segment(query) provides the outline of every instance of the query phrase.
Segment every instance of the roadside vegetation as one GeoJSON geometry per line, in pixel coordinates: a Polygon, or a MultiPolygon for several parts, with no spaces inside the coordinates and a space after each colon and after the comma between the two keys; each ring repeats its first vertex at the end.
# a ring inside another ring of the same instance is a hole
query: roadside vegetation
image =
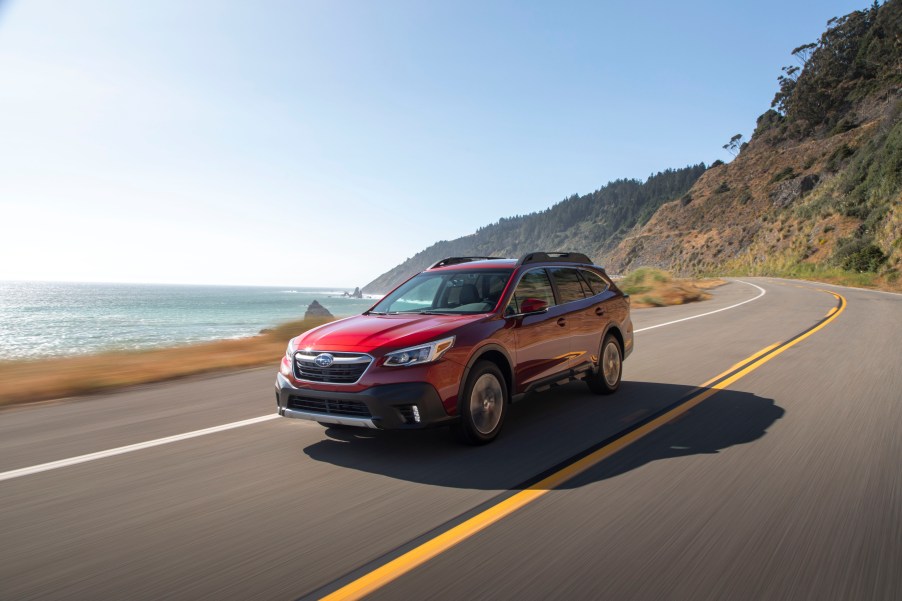
{"type": "Polygon", "coordinates": [[[839,267],[797,262],[784,259],[772,259],[746,268],[722,271],[722,275],[735,276],[750,276],[773,277],[821,282],[844,286],[902,292],[902,280],[895,271],[887,273],[878,273],[866,271],[859,272],[846,270],[839,267]]]}
{"type": "Polygon", "coordinates": [[[670,273],[650,267],[641,267],[623,277],[617,284],[620,289],[631,296],[631,305],[634,308],[671,306],[706,300],[711,296],[706,290],[725,284],[723,280],[711,278],[707,279],[675,279],[670,273]]]}
{"type": "Polygon", "coordinates": [[[332,320],[328,318],[317,318],[286,323],[253,337],[142,351],[119,351],[74,357],[0,362],[0,405],[56,399],[134,385],[166,380],[213,371],[232,370],[271,364],[274,372],[290,338],[302,332],[332,320]]]}

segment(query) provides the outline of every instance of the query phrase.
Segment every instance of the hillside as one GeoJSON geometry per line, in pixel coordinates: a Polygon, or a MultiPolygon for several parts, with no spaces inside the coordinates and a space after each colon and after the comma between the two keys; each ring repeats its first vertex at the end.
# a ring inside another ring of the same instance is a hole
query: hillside
{"type": "Polygon", "coordinates": [[[791,55],[798,64],[783,68],[772,107],[759,117],[757,127],[747,144],[735,135],[729,147],[739,154],[729,165],[718,161],[707,170],[703,164],[656,174],[644,182],[619,179],[586,196],[573,196],[542,212],[505,219],[456,240],[438,242],[366,285],[364,293],[383,292],[443,257],[458,255],[518,256],[533,249],[583,251],[612,272],[624,272],[640,266],[655,266],[683,275],[714,273],[831,277],[842,280],[860,275],[856,283],[899,287],[902,259],[902,0],[890,0],[830,21],[819,41],[797,47],[791,55]]]}
{"type": "Polygon", "coordinates": [[[581,196],[574,195],[543,211],[504,219],[479,229],[476,233],[449,241],[441,241],[420,252],[366,285],[362,291],[368,294],[384,293],[412,275],[449,256],[492,256],[517,257],[537,249],[577,249],[588,254],[597,260],[607,255],[626,234],[647,221],[662,204],[684,194],[706,170],[705,164],[700,164],[678,169],[672,169],[652,175],[644,182],[623,179],[611,182],[592,193],[581,196]]]}
{"type": "Polygon", "coordinates": [[[870,280],[892,285],[897,282],[902,256],[902,119],[902,2],[895,0],[833,20],[819,41],[796,49],[801,66],[785,68],[773,108],[762,115],[752,138],[731,163],[714,166],[700,178],[685,197],[663,205],[649,221],[626,237],[608,259],[613,268],[623,271],[646,264],[682,273],[721,272],[781,275],[807,275],[869,272],[881,276],[870,280]]]}

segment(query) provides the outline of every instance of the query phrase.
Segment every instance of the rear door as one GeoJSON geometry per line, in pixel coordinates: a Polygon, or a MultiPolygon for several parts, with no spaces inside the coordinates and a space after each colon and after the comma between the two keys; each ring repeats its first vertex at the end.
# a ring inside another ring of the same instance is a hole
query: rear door
{"type": "Polygon", "coordinates": [[[590,355],[593,363],[597,363],[597,356],[601,346],[601,337],[611,322],[619,324],[626,318],[626,303],[622,301],[622,297],[613,291],[609,280],[590,269],[578,269],[580,276],[584,283],[592,292],[584,311],[584,323],[587,330],[594,332],[594,339],[587,335],[586,340],[590,341],[590,345],[586,350],[590,355]]]}
{"type": "Polygon", "coordinates": [[[523,274],[508,303],[504,315],[515,336],[516,344],[516,363],[515,370],[517,386],[516,392],[524,392],[529,385],[568,370],[570,362],[570,343],[568,335],[568,324],[564,314],[565,310],[556,303],[549,276],[545,268],[534,268],[523,274]],[[548,304],[548,311],[527,316],[521,313],[521,306],[527,298],[540,299],[548,304]]]}
{"type": "Polygon", "coordinates": [[[596,356],[600,348],[601,338],[605,324],[597,312],[603,297],[596,297],[587,282],[581,275],[581,270],[571,267],[557,267],[549,269],[563,313],[563,317],[567,320],[567,329],[569,344],[568,349],[571,356],[570,367],[577,369],[583,367],[588,368],[597,361],[596,356]]]}

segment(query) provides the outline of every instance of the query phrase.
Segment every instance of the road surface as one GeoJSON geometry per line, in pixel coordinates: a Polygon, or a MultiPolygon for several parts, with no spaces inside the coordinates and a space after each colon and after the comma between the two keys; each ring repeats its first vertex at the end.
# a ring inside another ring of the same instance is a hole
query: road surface
{"type": "Polygon", "coordinates": [[[595,397],[580,382],[530,397],[512,406],[501,438],[484,448],[461,447],[444,431],[387,433],[327,430],[313,423],[270,417],[275,367],[151,385],[105,395],[0,410],[0,599],[294,599],[367,594],[376,599],[902,599],[902,295],[754,277],[718,288],[713,300],[686,306],[634,311],[637,351],[626,361],[623,387],[614,397],[595,397]]]}

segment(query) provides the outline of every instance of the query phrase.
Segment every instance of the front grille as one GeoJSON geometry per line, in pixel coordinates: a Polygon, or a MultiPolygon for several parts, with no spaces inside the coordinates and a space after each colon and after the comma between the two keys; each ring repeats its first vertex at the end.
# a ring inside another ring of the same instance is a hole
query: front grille
{"type": "Polygon", "coordinates": [[[321,367],[315,363],[316,357],[324,353],[295,353],[295,376],[299,379],[307,381],[336,384],[353,384],[358,381],[373,359],[369,355],[357,353],[327,353],[332,356],[333,363],[327,367],[321,367]]]}
{"type": "Polygon", "coordinates": [[[350,400],[323,399],[304,397],[290,396],[288,400],[288,408],[329,415],[335,415],[366,418],[372,417],[368,408],[363,402],[350,400]]]}

